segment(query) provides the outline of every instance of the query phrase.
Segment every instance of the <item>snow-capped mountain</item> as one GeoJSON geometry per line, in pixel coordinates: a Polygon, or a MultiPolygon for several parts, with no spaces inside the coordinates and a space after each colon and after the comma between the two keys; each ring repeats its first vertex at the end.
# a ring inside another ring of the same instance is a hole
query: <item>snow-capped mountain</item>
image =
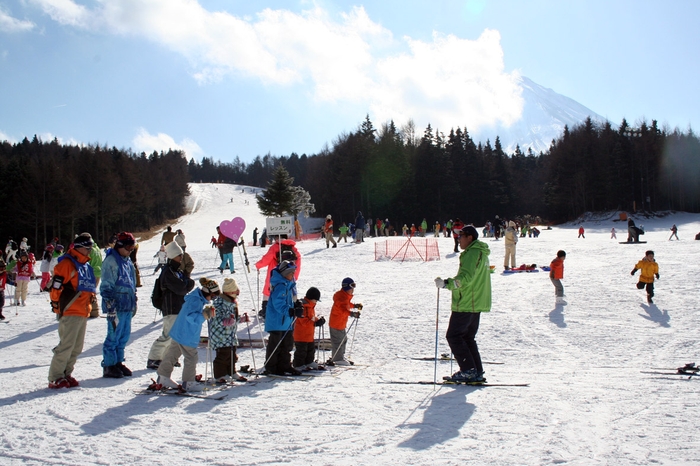
{"type": "Polygon", "coordinates": [[[509,127],[499,125],[481,130],[475,136],[475,141],[485,142],[488,138],[492,144],[496,136],[500,137],[501,143],[506,153],[511,154],[518,144],[524,153],[529,147],[536,153],[548,150],[553,139],[558,138],[563,132],[565,125],[571,128],[580,123],[584,122],[589,115],[594,122],[602,123],[607,120],[593,111],[570,98],[557,93],[534,82],[529,78],[521,76],[522,96],[525,102],[521,119],[509,127]]]}

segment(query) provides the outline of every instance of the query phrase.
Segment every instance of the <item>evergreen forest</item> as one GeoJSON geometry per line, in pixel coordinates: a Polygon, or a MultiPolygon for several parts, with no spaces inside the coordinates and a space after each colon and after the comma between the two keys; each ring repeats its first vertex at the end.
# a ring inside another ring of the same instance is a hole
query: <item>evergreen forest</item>
{"type": "Polygon", "coordinates": [[[429,126],[418,136],[411,121],[399,129],[391,121],[377,129],[367,116],[354,132],[339,135],[330,147],[315,155],[259,156],[250,163],[217,163],[205,157],[200,164],[190,160],[189,171],[191,181],[237,183],[264,187],[271,179],[276,166],[281,164],[294,179],[294,184],[308,191],[319,215],[332,214],[336,222],[352,222],[359,210],[368,218],[389,218],[394,225],[418,223],[425,217],[430,225],[458,217],[479,226],[498,215],[509,218],[535,216],[554,223],[574,219],[588,211],[639,211],[678,210],[700,213],[700,140],[691,132],[661,130],[655,121],[632,127],[624,120],[616,129],[608,122],[598,127],[589,119],[574,128],[567,128],[545,153],[522,152],[519,148],[509,155],[504,152],[500,140],[475,142],[465,128],[452,129],[447,136],[429,126]]]}
{"type": "Polygon", "coordinates": [[[188,182],[218,182],[267,187],[277,167],[282,166],[294,180],[294,185],[307,191],[319,217],[331,213],[337,224],[353,221],[358,211],[362,211],[366,219],[387,218],[395,225],[418,223],[425,217],[430,225],[459,217],[465,222],[480,225],[498,215],[509,218],[535,216],[554,223],[574,219],[586,211],[642,211],[677,210],[700,213],[700,141],[691,131],[659,129],[656,121],[630,126],[625,120],[616,128],[609,123],[597,125],[589,119],[574,128],[567,128],[545,153],[519,150],[506,154],[499,140],[480,142],[472,140],[466,128],[454,128],[447,135],[429,126],[419,135],[411,121],[399,129],[391,121],[376,128],[367,116],[355,131],[338,135],[329,147],[314,155],[258,156],[251,162],[222,163],[206,157],[199,162],[190,160],[180,150],[148,154],[95,145],[77,146],[26,138],[18,143],[0,142],[0,175],[4,181],[0,186],[0,238],[28,236],[31,245],[43,245],[56,236],[64,242],[82,231],[90,231],[102,246],[115,231],[145,231],[183,214],[188,182]]]}

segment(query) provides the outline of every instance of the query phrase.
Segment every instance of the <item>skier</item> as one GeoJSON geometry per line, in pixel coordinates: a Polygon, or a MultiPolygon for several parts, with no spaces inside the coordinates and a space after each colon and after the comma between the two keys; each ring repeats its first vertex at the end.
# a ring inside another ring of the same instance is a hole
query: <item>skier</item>
{"type": "Polygon", "coordinates": [[[611,232],[611,239],[616,239],[616,231],[614,227],[612,227],[611,232]]]}
{"type": "Polygon", "coordinates": [[[564,273],[564,261],[566,258],[566,252],[562,250],[557,251],[557,256],[550,264],[550,272],[549,277],[555,288],[556,302],[560,304],[567,304],[564,300],[564,289],[560,279],[563,279],[564,273]]]}
{"type": "Polygon", "coordinates": [[[578,230],[578,238],[582,238],[585,239],[585,234],[584,236],[585,231],[583,226],[581,225],[579,229],[578,230]]]}
{"type": "Polygon", "coordinates": [[[220,294],[220,289],[216,281],[201,277],[199,281],[201,286],[185,296],[184,303],[171,329],[170,334],[172,341],[165,353],[162,361],[157,370],[158,377],[157,382],[165,387],[176,389],[180,388],[184,391],[201,391],[204,387],[196,381],[196,367],[198,360],[198,351],[201,329],[203,322],[215,316],[215,308],[209,302],[220,294]],[[182,386],[178,385],[171,377],[174,366],[180,356],[184,354],[184,360],[182,376],[182,386]]]}
{"type": "Polygon", "coordinates": [[[327,214],[325,222],[323,228],[323,232],[325,236],[327,248],[329,248],[331,242],[333,244],[333,248],[336,248],[337,246],[335,239],[333,237],[333,223],[332,218],[330,214],[327,214]]]}
{"type": "Polygon", "coordinates": [[[183,252],[186,251],[186,238],[182,230],[178,229],[175,236],[173,240],[174,241],[178,244],[183,251],[183,252]]]}
{"type": "Polygon", "coordinates": [[[240,291],[234,279],[225,277],[222,287],[222,293],[212,301],[216,312],[209,322],[209,343],[211,350],[216,351],[216,356],[213,361],[213,378],[220,383],[225,383],[234,381],[245,382],[246,378],[236,371],[235,364],[238,359],[236,351],[238,345],[237,332],[237,325],[239,321],[238,298],[240,291]]]}
{"type": "Polygon", "coordinates": [[[237,246],[236,242],[232,239],[224,236],[223,243],[220,243],[219,248],[222,259],[220,266],[218,268],[219,272],[223,274],[224,269],[229,268],[231,274],[235,273],[234,267],[233,252],[233,248],[237,246]]]}
{"type": "Polygon", "coordinates": [[[50,299],[53,310],[58,320],[59,343],[53,350],[53,355],[48,373],[49,388],[54,389],[76,387],[80,384],[72,375],[78,355],[82,352],[87,322],[92,307],[91,303],[96,291],[96,282],[92,268],[89,264],[89,253],[92,248],[93,242],[91,236],[79,235],[74,241],[72,246],[67,253],[60,257],[58,262],[54,269],[54,275],[50,290],[50,299]]]}
{"type": "Polygon", "coordinates": [[[302,262],[302,257],[297,248],[295,240],[287,239],[280,237],[280,241],[275,241],[269,249],[258,262],[255,263],[255,266],[258,271],[263,268],[267,268],[265,282],[262,292],[263,296],[262,307],[258,314],[261,319],[265,318],[267,306],[270,294],[270,280],[272,272],[280,261],[280,247],[281,249],[281,260],[284,261],[286,260],[294,263],[296,267],[294,274],[294,279],[297,280],[300,274],[302,262]]]}
{"type": "Polygon", "coordinates": [[[113,248],[109,249],[103,264],[103,279],[100,286],[100,292],[102,299],[102,312],[107,314],[107,334],[103,347],[103,378],[120,378],[132,375],[132,371],[123,364],[125,347],[130,338],[131,330],[131,321],[137,310],[136,293],[136,274],[134,265],[129,257],[135,246],[134,236],[128,232],[122,232],[117,235],[117,239],[113,248]]]}
{"type": "Polygon", "coordinates": [[[266,349],[265,373],[276,375],[301,375],[301,371],[292,367],[291,352],[294,346],[293,333],[294,318],[303,315],[303,304],[296,299],[296,283],[294,279],[295,265],[289,261],[282,261],[272,272],[270,280],[271,290],[269,302],[267,306],[265,322],[265,329],[269,334],[269,339],[266,349]]]}
{"type": "Polygon", "coordinates": [[[671,228],[672,233],[670,237],[669,236],[669,241],[675,236],[677,241],[678,240],[679,240],[677,233],[677,228],[675,224],[673,224],[673,225],[671,228]]]}
{"type": "Polygon", "coordinates": [[[181,309],[186,295],[193,289],[195,284],[193,280],[179,270],[180,265],[183,258],[183,251],[174,240],[165,247],[166,263],[159,277],[157,284],[161,287],[162,295],[162,303],[161,310],[163,317],[163,325],[161,334],[152,345],[147,358],[147,369],[158,369],[158,368],[171,342],[170,332],[181,309]]]}
{"type": "Polygon", "coordinates": [[[152,275],[156,274],[160,269],[164,268],[167,263],[168,260],[166,252],[165,247],[161,245],[160,248],[153,257],[158,259],[158,263],[152,275]]]}
{"type": "Polygon", "coordinates": [[[5,317],[2,312],[4,307],[5,301],[5,297],[4,293],[8,277],[6,270],[6,264],[4,260],[0,257],[0,320],[5,320],[5,317]]]}
{"type": "Polygon", "coordinates": [[[446,336],[448,342],[460,370],[445,379],[453,382],[476,383],[485,383],[484,372],[480,355],[475,338],[478,331],[481,313],[491,311],[491,277],[488,258],[490,251],[486,243],[478,240],[478,233],[473,226],[469,225],[460,230],[459,245],[462,250],[459,258],[460,264],[457,276],[443,280],[439,277],[435,279],[435,283],[438,288],[446,288],[452,291],[452,303],[450,320],[446,336]]]}
{"type": "Polygon", "coordinates": [[[510,267],[515,269],[516,265],[516,248],[518,240],[518,236],[515,222],[511,220],[508,224],[508,228],[507,228],[504,236],[505,248],[504,269],[508,271],[509,267],[508,264],[510,258],[510,267]]]}
{"type": "Polygon", "coordinates": [[[332,356],[327,362],[328,365],[352,365],[354,363],[345,359],[345,352],[347,341],[347,333],[346,329],[348,318],[352,317],[356,319],[360,319],[360,312],[364,306],[360,303],[351,303],[356,285],[353,279],[347,277],[342,280],[341,289],[334,294],[333,299],[333,305],[330,313],[329,322],[330,333],[332,349],[332,356]]]}
{"type": "Polygon", "coordinates": [[[361,211],[358,211],[355,221],[356,230],[355,233],[355,242],[360,243],[364,242],[363,235],[364,237],[364,233],[366,226],[366,222],[364,217],[361,211]]]}
{"type": "Polygon", "coordinates": [[[172,231],[172,227],[168,226],[166,230],[163,234],[161,240],[161,245],[166,245],[174,240],[176,233],[172,231]]]}
{"type": "Polygon", "coordinates": [[[304,299],[301,300],[303,307],[303,312],[302,316],[296,319],[293,332],[295,350],[294,354],[293,367],[299,371],[310,370],[322,370],[324,366],[319,366],[314,359],[315,350],[314,335],[315,327],[322,327],[325,323],[325,318],[315,316],[315,305],[320,299],[320,291],[316,287],[312,287],[307,290],[304,299]]]}
{"type": "Polygon", "coordinates": [[[40,266],[41,277],[40,288],[43,292],[51,277],[50,270],[50,265],[53,258],[54,245],[48,244],[43,252],[42,259],[40,266]]]}
{"type": "Polygon", "coordinates": [[[654,288],[654,277],[659,280],[659,268],[654,258],[654,252],[650,250],[645,252],[645,257],[637,263],[631,273],[633,277],[637,270],[641,270],[639,281],[636,286],[639,290],[646,288],[647,294],[647,301],[649,304],[653,304],[654,288]]]}
{"type": "Polygon", "coordinates": [[[15,304],[19,303],[21,298],[21,305],[26,307],[26,301],[29,281],[36,278],[33,268],[33,265],[26,250],[20,248],[20,257],[12,271],[15,275],[15,304]]]}
{"type": "Polygon", "coordinates": [[[465,226],[463,222],[458,218],[452,223],[452,230],[454,242],[454,252],[457,253],[459,252],[458,248],[460,244],[459,238],[462,230],[465,226]]]}

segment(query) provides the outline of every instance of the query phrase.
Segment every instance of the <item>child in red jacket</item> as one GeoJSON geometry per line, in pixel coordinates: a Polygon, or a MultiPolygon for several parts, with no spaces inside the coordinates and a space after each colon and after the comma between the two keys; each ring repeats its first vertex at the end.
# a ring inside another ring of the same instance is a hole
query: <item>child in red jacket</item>
{"type": "Polygon", "coordinates": [[[318,318],[315,314],[315,305],[320,299],[320,291],[314,287],[310,287],[306,293],[305,298],[301,300],[303,305],[303,316],[296,319],[293,333],[295,348],[293,363],[294,368],[300,371],[307,370],[324,370],[325,368],[317,363],[314,359],[315,354],[314,333],[315,327],[320,327],[325,324],[325,317],[318,318]]]}
{"type": "Polygon", "coordinates": [[[555,294],[557,303],[565,304],[564,297],[564,289],[560,279],[563,279],[564,273],[564,261],[566,258],[566,252],[560,249],[557,253],[557,257],[550,263],[550,278],[555,288],[555,294]]]}
{"type": "Polygon", "coordinates": [[[347,277],[342,280],[342,288],[334,294],[333,299],[334,302],[330,314],[329,323],[332,351],[332,356],[327,362],[328,365],[352,365],[353,363],[345,359],[345,353],[347,338],[346,325],[349,317],[359,318],[362,308],[362,304],[354,304],[351,302],[356,284],[351,278],[347,277]],[[352,310],[357,308],[357,312],[352,310]]]}

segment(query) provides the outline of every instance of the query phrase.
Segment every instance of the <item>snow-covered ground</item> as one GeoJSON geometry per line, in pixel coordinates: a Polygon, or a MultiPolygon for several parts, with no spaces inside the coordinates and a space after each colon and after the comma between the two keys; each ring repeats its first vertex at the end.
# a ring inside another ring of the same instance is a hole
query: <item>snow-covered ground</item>
{"type": "MultiPolygon", "coordinates": [[[[48,367],[57,338],[57,326],[45,294],[32,282],[27,307],[4,309],[10,323],[0,325],[0,403],[3,421],[0,430],[0,464],[312,464],[317,465],[438,464],[558,464],[593,465],[700,464],[700,417],[697,412],[700,380],[643,373],[654,368],[672,368],[700,360],[700,298],[695,271],[700,260],[700,242],[692,239],[700,230],[700,216],[680,213],[638,222],[646,225],[648,244],[624,245],[610,239],[610,227],[618,228],[618,240],[624,240],[626,224],[611,220],[585,221],[586,239],[577,239],[578,223],[542,231],[540,238],[520,238],[516,257],[519,263],[549,264],[559,248],[567,251],[564,284],[568,305],[556,305],[547,272],[502,275],[504,244],[486,238],[497,273],[493,274],[493,310],[482,317],[478,339],[483,359],[503,365],[486,365],[486,377],[492,383],[529,382],[529,387],[481,387],[385,384],[381,382],[433,380],[434,362],[410,359],[435,354],[437,292],[432,279],[453,276],[459,266],[452,239],[440,238],[441,260],[429,262],[374,262],[374,244],[382,238],[327,250],[322,240],[300,242],[298,246],[304,257],[298,290],[316,286],[323,294],[316,312],[327,316],[340,281],[348,275],[357,282],[355,301],[365,305],[349,348],[358,367],[331,375],[296,381],[275,380],[232,387],[223,401],[167,396],[139,396],[134,392],[147,386],[155,372],[145,369],[147,352],[162,328],[148,299],[154,282],[152,257],[158,248],[160,235],[140,243],[139,259],[144,284],[125,363],[134,370],[134,377],[118,380],[101,378],[101,349],[106,330],[105,319],[90,319],[84,351],[73,374],[82,384],[78,389],[47,390],[48,367]],[[660,269],[654,305],[648,305],[629,273],[647,249],[654,249],[660,269]],[[668,241],[672,223],[678,224],[680,241],[668,241]]],[[[196,266],[194,276],[219,278],[217,253],[208,243],[220,221],[240,216],[246,220],[248,241],[255,226],[261,231],[265,220],[257,211],[252,192],[237,185],[192,185],[191,212],[173,227],[183,229],[196,266]]],[[[258,287],[257,273],[245,274],[236,249],[236,279],[242,288],[241,309],[253,309],[258,287]]],[[[449,316],[450,296],[443,290],[439,307],[439,352],[449,352],[444,336],[449,316]]],[[[447,362],[438,362],[438,379],[456,369],[447,362]]],[[[266,250],[249,246],[248,254],[253,264],[266,250]]],[[[252,364],[251,350],[240,350],[240,364],[252,364]]],[[[206,350],[201,350],[198,372],[205,373],[206,350]]],[[[254,351],[258,366],[264,358],[263,349],[254,351]]]]}

